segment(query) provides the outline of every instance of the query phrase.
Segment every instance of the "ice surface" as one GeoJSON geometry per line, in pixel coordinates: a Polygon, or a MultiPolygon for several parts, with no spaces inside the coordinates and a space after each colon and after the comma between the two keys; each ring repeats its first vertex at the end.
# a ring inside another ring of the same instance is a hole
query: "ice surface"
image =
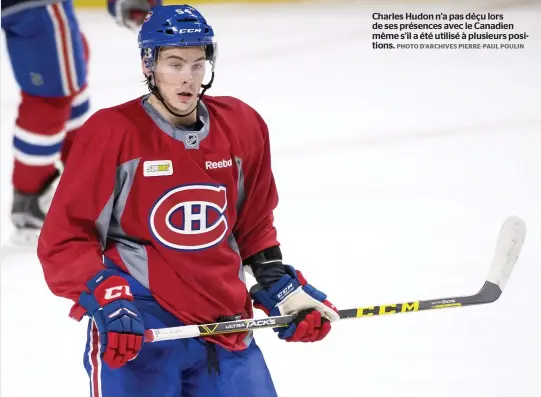
{"type": "MultiPolygon", "coordinates": [[[[216,82],[209,94],[237,96],[255,107],[267,121],[271,132],[274,171],[282,200],[275,216],[285,259],[297,267],[341,309],[416,299],[428,299],[476,292],[485,279],[501,224],[512,213],[525,219],[528,232],[520,259],[500,301],[480,307],[337,322],[326,341],[316,344],[292,344],[279,341],[269,329],[257,333],[280,396],[403,397],[540,397],[541,320],[536,307],[541,298],[541,108],[541,8],[506,8],[502,13],[531,35],[523,51],[372,51],[371,46],[371,14],[375,11],[416,11],[412,8],[340,5],[329,5],[211,6],[201,8],[215,27],[220,43],[216,82]]],[[[1,396],[6,397],[68,397],[88,395],[88,381],[82,365],[85,326],[67,318],[70,303],[50,294],[34,253],[19,253],[8,245],[11,190],[11,133],[19,98],[2,40],[1,79],[1,283],[1,396]]],[[[90,83],[93,109],[114,105],[144,93],[135,33],[118,28],[104,10],[78,12],[92,51],[90,83]]],[[[428,4],[417,6],[427,12],[428,4]]]]}

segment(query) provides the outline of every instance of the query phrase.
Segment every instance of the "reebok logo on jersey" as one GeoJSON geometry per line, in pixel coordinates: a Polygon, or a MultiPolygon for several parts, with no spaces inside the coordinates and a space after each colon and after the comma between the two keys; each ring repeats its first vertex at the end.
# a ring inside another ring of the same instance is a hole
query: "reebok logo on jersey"
{"type": "Polygon", "coordinates": [[[225,160],[226,159],[215,162],[211,161],[206,161],[205,163],[205,167],[207,170],[210,169],[224,168],[231,167],[232,165],[232,161],[231,159],[225,160]]]}
{"type": "Polygon", "coordinates": [[[173,168],[171,160],[158,160],[154,161],[145,161],[143,166],[144,172],[144,176],[148,177],[172,175],[173,173],[173,168]]]}

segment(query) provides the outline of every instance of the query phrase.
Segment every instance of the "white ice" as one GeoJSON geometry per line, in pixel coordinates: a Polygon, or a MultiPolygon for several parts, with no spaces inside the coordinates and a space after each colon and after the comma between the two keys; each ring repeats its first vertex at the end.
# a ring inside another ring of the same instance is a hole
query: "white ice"
{"type": "MultiPolygon", "coordinates": [[[[352,3],[329,5],[201,6],[221,41],[216,80],[209,94],[237,96],[255,107],[269,123],[273,152],[273,165],[282,200],[275,216],[286,261],[298,267],[316,287],[321,288],[340,309],[475,293],[485,280],[500,226],[509,214],[519,215],[527,224],[527,238],[517,265],[500,301],[485,306],[337,322],[326,341],[315,344],[293,344],[280,341],[270,329],[256,332],[280,396],[403,397],[541,397],[541,322],[540,318],[541,286],[541,7],[533,5],[490,8],[530,35],[523,50],[485,50],[375,51],[371,49],[371,12],[489,10],[483,5],[436,6],[421,2],[416,6],[365,6],[352,3]]],[[[34,252],[18,253],[8,246],[11,187],[11,134],[19,99],[2,40],[1,79],[1,243],[1,396],[6,397],[68,397],[88,395],[88,380],[82,365],[85,325],[68,319],[69,302],[51,295],[34,252]]],[[[93,109],[114,105],[145,93],[135,33],[117,27],[104,10],[79,12],[78,16],[92,48],[90,83],[93,109]]]]}

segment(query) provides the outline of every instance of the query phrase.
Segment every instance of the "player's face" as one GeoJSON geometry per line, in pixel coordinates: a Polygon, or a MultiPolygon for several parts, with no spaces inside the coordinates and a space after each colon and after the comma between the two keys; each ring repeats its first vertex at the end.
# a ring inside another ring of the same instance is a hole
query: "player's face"
{"type": "Polygon", "coordinates": [[[174,47],[167,47],[160,50],[158,59],[155,69],[155,77],[157,86],[166,103],[174,109],[181,113],[188,112],[193,109],[198,99],[198,95],[204,78],[206,69],[205,60],[205,52],[203,47],[188,47],[184,48],[174,47]]]}

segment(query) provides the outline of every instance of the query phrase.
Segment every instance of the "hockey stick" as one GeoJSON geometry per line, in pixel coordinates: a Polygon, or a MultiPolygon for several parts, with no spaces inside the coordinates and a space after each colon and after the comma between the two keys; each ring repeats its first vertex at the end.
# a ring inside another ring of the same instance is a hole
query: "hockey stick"
{"type": "MultiPolygon", "coordinates": [[[[475,295],[424,300],[349,309],[339,310],[340,319],[345,319],[413,312],[436,309],[471,306],[495,302],[501,295],[509,279],[522,247],[525,238],[526,230],[524,220],[511,215],[504,223],[501,229],[487,279],[481,289],[475,295]]],[[[285,327],[294,320],[295,315],[285,315],[256,319],[246,319],[233,321],[155,329],[145,330],[145,342],[151,342],[213,335],[267,328],[285,327]]]]}

